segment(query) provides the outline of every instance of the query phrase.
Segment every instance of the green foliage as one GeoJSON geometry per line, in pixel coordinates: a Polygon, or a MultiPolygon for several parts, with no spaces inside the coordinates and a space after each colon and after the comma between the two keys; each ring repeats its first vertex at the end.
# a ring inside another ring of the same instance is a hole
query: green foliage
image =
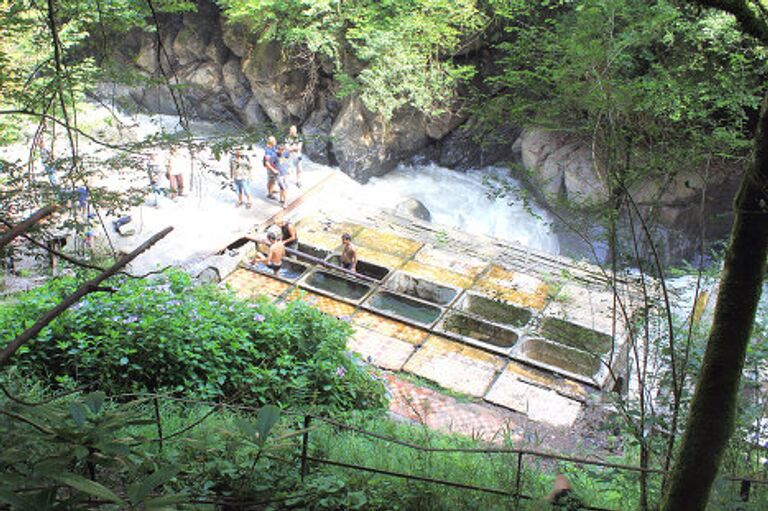
{"type": "Polygon", "coordinates": [[[475,0],[427,0],[343,2],[339,0],[310,1],[304,0],[218,0],[229,22],[244,24],[259,42],[277,41],[283,44],[289,53],[304,49],[331,62],[341,85],[338,93],[342,97],[357,91],[367,108],[389,119],[398,109],[408,106],[431,115],[443,113],[454,97],[456,87],[474,77],[474,68],[453,59],[469,38],[484,30],[488,20],[475,0]]]}
{"type": "Polygon", "coordinates": [[[158,509],[183,497],[179,494],[167,493],[162,500],[157,500],[152,493],[178,475],[178,466],[166,463],[158,467],[146,454],[147,438],[130,434],[125,430],[155,422],[139,416],[140,402],[134,402],[116,407],[105,402],[105,396],[101,391],[65,401],[55,401],[34,406],[22,403],[9,401],[2,403],[4,414],[0,416],[3,448],[0,454],[0,501],[20,511],[46,509],[84,509],[93,498],[128,509],[158,509]],[[125,498],[118,495],[118,488],[128,475],[131,479],[125,498]],[[96,480],[96,474],[103,478],[105,473],[120,475],[102,483],[96,480]]]}
{"type": "MultiPolygon", "coordinates": [[[[248,402],[324,406],[339,409],[380,407],[383,403],[383,388],[345,354],[345,342],[351,331],[349,324],[327,316],[298,300],[280,308],[265,302],[247,302],[211,286],[197,286],[182,271],[172,271],[150,280],[122,279],[113,282],[116,292],[91,294],[58,318],[31,343],[17,354],[16,364],[20,369],[59,386],[84,385],[114,394],[155,390],[188,393],[203,397],[226,397],[248,402]]],[[[20,296],[17,303],[0,310],[0,331],[4,339],[13,338],[75,287],[75,278],[61,278],[20,296]]]]}
{"type": "Polygon", "coordinates": [[[679,171],[701,169],[708,160],[743,157],[750,144],[750,118],[758,108],[768,67],[767,51],[738,31],[732,18],[719,13],[694,10],[683,4],[667,0],[649,3],[639,0],[568,0],[528,2],[501,0],[492,3],[497,14],[504,23],[505,39],[499,43],[501,72],[488,80],[494,92],[481,110],[490,119],[511,120],[523,126],[552,128],[573,133],[594,144],[599,171],[613,183],[627,188],[651,175],[664,177],[679,171]]]}

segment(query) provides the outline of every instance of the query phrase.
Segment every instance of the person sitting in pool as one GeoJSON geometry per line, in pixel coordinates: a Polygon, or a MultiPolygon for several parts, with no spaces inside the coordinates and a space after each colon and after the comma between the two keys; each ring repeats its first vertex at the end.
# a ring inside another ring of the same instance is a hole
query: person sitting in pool
{"type": "Polygon", "coordinates": [[[351,235],[348,233],[343,233],[342,238],[343,247],[340,257],[342,267],[353,272],[356,272],[357,256],[356,247],[351,242],[351,235]]]}
{"type": "Polygon", "coordinates": [[[277,235],[273,232],[267,232],[267,243],[269,246],[269,250],[267,255],[258,253],[256,257],[253,259],[252,264],[255,264],[259,262],[265,263],[267,267],[273,271],[275,275],[277,275],[282,265],[282,260],[285,255],[285,248],[283,242],[278,239],[277,235]]]}

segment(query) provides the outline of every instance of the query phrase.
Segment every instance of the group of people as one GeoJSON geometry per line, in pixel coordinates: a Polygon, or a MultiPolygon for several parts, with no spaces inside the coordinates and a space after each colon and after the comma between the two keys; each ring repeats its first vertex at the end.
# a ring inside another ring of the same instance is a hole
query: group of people
{"type": "MultiPolygon", "coordinates": [[[[266,253],[257,252],[251,264],[264,263],[276,276],[282,267],[287,250],[298,250],[298,236],[295,226],[281,215],[275,219],[275,223],[267,229],[265,239],[250,235],[246,237],[257,243],[265,243],[268,247],[266,253]]],[[[342,247],[340,258],[342,269],[353,272],[357,272],[357,249],[351,241],[351,236],[348,232],[341,235],[342,247]]]]}
{"type": "MultiPolygon", "coordinates": [[[[290,127],[284,142],[279,144],[274,136],[268,136],[263,159],[263,165],[267,174],[266,197],[273,200],[279,200],[280,204],[285,208],[287,204],[287,194],[290,175],[293,171],[296,187],[301,187],[301,169],[303,142],[298,133],[296,125],[290,127]]],[[[230,176],[233,181],[237,197],[236,207],[243,205],[248,209],[252,207],[250,188],[250,181],[252,177],[252,165],[250,159],[239,146],[232,150],[230,157],[230,176]]]]}

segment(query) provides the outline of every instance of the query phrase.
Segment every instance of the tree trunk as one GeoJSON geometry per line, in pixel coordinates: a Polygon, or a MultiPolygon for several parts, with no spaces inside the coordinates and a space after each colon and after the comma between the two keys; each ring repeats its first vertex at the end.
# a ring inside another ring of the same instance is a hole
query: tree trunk
{"type": "Polygon", "coordinates": [[[692,401],[687,423],[669,485],[660,509],[664,511],[700,511],[705,509],[713,482],[734,427],[737,398],[744,361],[765,274],[768,245],[768,92],[763,99],[755,141],[753,159],[744,177],[735,202],[735,215],[730,242],[725,258],[713,323],[692,401]]]}

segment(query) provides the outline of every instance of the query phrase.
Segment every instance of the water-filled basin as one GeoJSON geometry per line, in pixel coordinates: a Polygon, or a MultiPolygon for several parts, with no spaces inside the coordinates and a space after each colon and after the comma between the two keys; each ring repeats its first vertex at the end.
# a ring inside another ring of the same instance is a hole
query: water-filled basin
{"type": "Polygon", "coordinates": [[[521,327],[530,321],[532,314],[529,310],[515,306],[503,301],[497,300],[480,295],[466,293],[460,304],[460,308],[467,312],[481,317],[489,321],[497,323],[505,324],[516,327],[521,327]]]}
{"type": "Polygon", "coordinates": [[[532,360],[562,369],[569,372],[579,374],[590,378],[594,376],[600,368],[601,363],[599,357],[583,351],[556,344],[540,338],[529,338],[523,342],[520,349],[521,354],[532,360]]]}
{"type": "MultiPolygon", "coordinates": [[[[371,263],[366,261],[358,260],[356,267],[356,271],[362,275],[363,275],[378,281],[382,280],[389,272],[389,268],[371,263]]],[[[328,259],[329,263],[340,267],[341,265],[340,255],[335,255],[328,259]]]]}
{"type": "MultiPolygon", "coordinates": [[[[277,275],[288,280],[296,280],[307,270],[307,266],[292,260],[287,259],[283,259],[282,265],[277,275]]],[[[264,263],[259,263],[255,265],[249,265],[249,268],[259,272],[271,275],[275,275],[274,271],[266,266],[264,263]]]]}
{"type": "Polygon", "coordinates": [[[386,291],[379,290],[366,302],[369,307],[378,311],[407,319],[419,324],[428,325],[432,324],[440,315],[442,310],[438,307],[386,291]]]}
{"type": "Polygon", "coordinates": [[[561,319],[552,317],[547,317],[542,319],[540,329],[540,334],[545,337],[561,344],[593,353],[605,353],[611,348],[611,336],[587,328],[561,319]]]}
{"type": "Polygon", "coordinates": [[[456,289],[436,284],[427,280],[414,277],[404,273],[397,273],[387,282],[386,287],[400,293],[441,305],[447,305],[454,299],[457,293],[456,289]]]}
{"type": "Polygon", "coordinates": [[[304,282],[307,286],[350,300],[356,301],[363,297],[371,288],[367,285],[353,281],[332,273],[320,270],[316,270],[307,277],[304,282]]]}
{"type": "Polygon", "coordinates": [[[517,333],[513,331],[457,312],[452,312],[443,322],[442,328],[446,331],[470,338],[499,347],[506,348],[510,348],[515,345],[519,337],[517,333]]]}
{"type": "Polygon", "coordinates": [[[297,250],[312,257],[319,259],[325,259],[331,252],[327,250],[300,242],[297,245],[297,250]]]}

